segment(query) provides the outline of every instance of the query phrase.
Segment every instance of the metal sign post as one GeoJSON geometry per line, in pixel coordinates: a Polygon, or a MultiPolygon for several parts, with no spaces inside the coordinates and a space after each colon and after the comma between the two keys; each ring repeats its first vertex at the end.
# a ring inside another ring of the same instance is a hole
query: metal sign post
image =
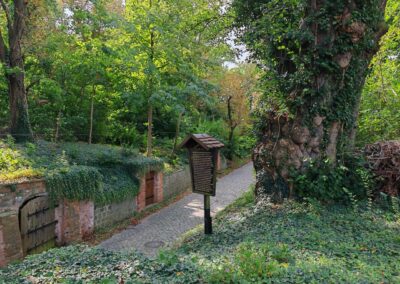
{"type": "Polygon", "coordinates": [[[204,222],[205,234],[212,234],[212,228],[211,207],[210,196],[215,196],[216,192],[216,178],[218,163],[218,159],[219,149],[224,147],[224,144],[212,137],[206,134],[192,134],[187,137],[180,147],[186,147],[189,151],[189,157],[193,192],[204,195],[204,222]]]}

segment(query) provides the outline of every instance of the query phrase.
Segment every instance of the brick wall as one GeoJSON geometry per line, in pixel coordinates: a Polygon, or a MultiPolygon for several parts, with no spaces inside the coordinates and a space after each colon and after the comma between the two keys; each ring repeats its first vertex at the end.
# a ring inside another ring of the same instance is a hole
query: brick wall
{"type": "Polygon", "coordinates": [[[22,246],[22,242],[19,227],[18,213],[10,211],[6,212],[0,213],[0,267],[3,266],[12,261],[18,260],[23,257],[22,246]]]}
{"type": "Polygon", "coordinates": [[[34,180],[16,184],[4,184],[0,185],[0,212],[10,211],[14,210],[18,210],[25,200],[27,200],[33,197],[46,192],[46,186],[44,180],[34,180]]]}
{"type": "MultiPolygon", "coordinates": [[[[57,245],[65,245],[80,241],[91,236],[95,228],[104,227],[130,217],[135,210],[139,211],[145,208],[146,181],[144,176],[141,178],[140,191],[138,195],[135,199],[126,201],[116,204],[96,207],[92,201],[61,201],[55,212],[55,218],[58,222],[56,227],[57,245]]],[[[0,266],[4,266],[11,261],[21,259],[23,256],[21,235],[19,227],[19,209],[24,202],[36,196],[46,194],[46,186],[44,180],[35,180],[14,184],[0,185],[0,266]]],[[[154,199],[155,203],[161,202],[164,198],[164,182],[162,173],[155,173],[154,178],[154,199]]],[[[177,181],[180,175],[186,176],[189,170],[185,170],[184,174],[170,175],[167,180],[169,188],[169,193],[182,190],[187,184],[177,181]]]]}
{"type": "Polygon", "coordinates": [[[57,240],[57,245],[65,245],[84,240],[88,238],[93,234],[94,230],[94,203],[90,201],[68,201],[64,200],[66,201],[61,202],[56,210],[56,218],[58,221],[56,228],[57,240]]]}
{"type": "Polygon", "coordinates": [[[107,205],[99,206],[95,206],[94,217],[94,225],[95,229],[104,228],[126,219],[132,217],[132,216],[136,210],[136,199],[127,200],[120,203],[116,203],[107,205]]]}
{"type": "MultiPolygon", "coordinates": [[[[19,208],[26,202],[34,197],[46,194],[46,185],[44,180],[34,180],[13,184],[4,184],[0,185],[0,266],[4,266],[11,261],[17,260],[23,258],[23,253],[21,235],[19,223],[19,208]]],[[[88,237],[93,233],[94,227],[94,207],[93,202],[76,202],[64,201],[59,204],[55,211],[55,218],[58,222],[56,228],[57,244],[62,245],[67,244],[82,240],[88,237]]]]}
{"type": "MultiPolygon", "coordinates": [[[[154,176],[154,191],[155,203],[159,203],[159,202],[163,201],[164,197],[163,188],[163,173],[161,172],[156,172],[154,176]]],[[[146,177],[145,175],[140,178],[140,184],[139,193],[136,199],[137,207],[137,211],[142,211],[146,206],[146,177]]]]}
{"type": "Polygon", "coordinates": [[[45,194],[46,188],[44,180],[35,180],[16,184],[4,184],[0,185],[0,267],[5,265],[11,261],[20,260],[23,256],[22,243],[19,225],[19,208],[25,201],[35,196],[45,194]]]}

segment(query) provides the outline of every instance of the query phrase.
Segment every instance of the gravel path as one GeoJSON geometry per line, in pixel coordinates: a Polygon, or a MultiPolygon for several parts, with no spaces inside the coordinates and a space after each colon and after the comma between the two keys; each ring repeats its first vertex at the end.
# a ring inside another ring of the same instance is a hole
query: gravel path
{"type": "MultiPolygon", "coordinates": [[[[99,246],[106,249],[118,251],[124,251],[137,250],[151,257],[156,255],[160,248],[164,245],[168,245],[178,239],[182,234],[198,225],[203,223],[203,196],[191,193],[179,201],[145,218],[136,226],[130,226],[125,230],[100,244],[99,246]]],[[[253,167],[252,162],[223,177],[217,181],[217,193],[216,197],[211,197],[211,207],[212,215],[221,210],[234,201],[244,193],[255,180],[253,172],[253,167]]]]}

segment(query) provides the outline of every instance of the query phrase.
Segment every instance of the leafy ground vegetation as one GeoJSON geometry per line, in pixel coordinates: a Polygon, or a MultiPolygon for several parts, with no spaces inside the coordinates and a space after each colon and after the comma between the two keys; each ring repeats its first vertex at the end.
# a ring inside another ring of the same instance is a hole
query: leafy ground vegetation
{"type": "Polygon", "coordinates": [[[30,257],[23,262],[8,266],[0,272],[0,279],[5,283],[41,282],[68,283],[116,283],[123,280],[127,283],[400,283],[400,218],[398,214],[378,208],[369,210],[351,206],[324,206],[317,202],[310,200],[306,203],[287,202],[279,207],[260,202],[255,206],[252,193],[249,192],[217,216],[214,236],[203,236],[201,227],[188,233],[177,247],[161,253],[157,259],[151,260],[135,253],[129,254],[114,253],[82,246],[55,249],[40,255],[30,257]]]}
{"type": "Polygon", "coordinates": [[[35,143],[15,144],[13,139],[9,137],[8,139],[0,142],[0,183],[11,183],[21,180],[36,178],[45,178],[50,196],[54,202],[63,197],[72,200],[93,200],[98,203],[116,202],[137,195],[139,182],[136,176],[150,170],[158,170],[162,168],[164,163],[161,159],[145,157],[134,149],[105,145],[90,145],[83,143],[62,143],[58,144],[42,141],[35,143]]]}

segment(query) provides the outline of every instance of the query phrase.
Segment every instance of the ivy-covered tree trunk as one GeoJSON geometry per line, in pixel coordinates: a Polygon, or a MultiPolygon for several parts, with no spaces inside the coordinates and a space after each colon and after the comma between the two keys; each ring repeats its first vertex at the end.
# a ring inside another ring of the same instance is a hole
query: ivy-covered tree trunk
{"type": "Polygon", "coordinates": [[[344,153],[351,152],[355,136],[355,130],[361,93],[372,57],[377,52],[380,38],[386,31],[384,16],[386,0],[355,1],[351,0],[263,1],[250,2],[243,0],[238,0],[234,2],[238,13],[239,24],[245,26],[243,37],[253,53],[254,57],[266,71],[265,81],[266,93],[261,99],[258,124],[259,142],[254,151],[253,158],[257,174],[256,194],[267,195],[274,202],[280,202],[285,198],[293,196],[294,189],[291,179],[305,172],[311,163],[317,166],[328,160],[333,169],[344,153]],[[261,48],[257,43],[265,44],[261,48]]]}
{"type": "Polygon", "coordinates": [[[8,38],[8,48],[6,45],[2,34],[0,32],[0,55],[2,63],[8,68],[7,76],[9,92],[10,120],[10,133],[19,141],[32,140],[33,136],[28,113],[28,106],[25,85],[24,65],[21,44],[25,22],[26,2],[22,0],[14,0],[12,7],[3,0],[0,3],[7,20],[8,38]]]}

